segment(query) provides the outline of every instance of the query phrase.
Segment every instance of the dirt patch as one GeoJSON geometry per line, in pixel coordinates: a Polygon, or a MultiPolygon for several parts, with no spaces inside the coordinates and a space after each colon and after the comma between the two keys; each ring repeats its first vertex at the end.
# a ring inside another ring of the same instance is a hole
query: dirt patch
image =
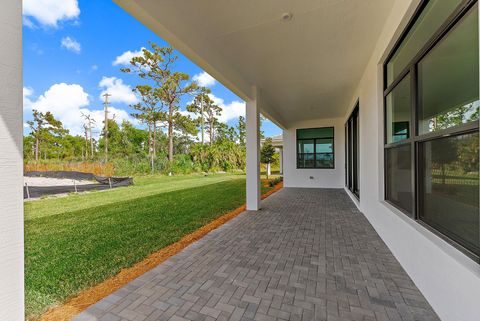
{"type": "MultiPolygon", "coordinates": [[[[70,179],[51,178],[47,177],[24,177],[24,183],[27,184],[32,187],[42,187],[63,186],[74,186],[74,180],[70,179]]],[[[85,185],[92,184],[92,181],[82,180],[75,180],[75,184],[78,185],[85,185]]]]}
{"type": "MultiPolygon", "coordinates": [[[[55,307],[49,309],[44,315],[40,317],[40,321],[67,321],[90,306],[109,295],[133,280],[152,269],[172,256],[176,254],[192,243],[198,240],[211,231],[215,229],[237,216],[245,210],[245,205],[244,205],[222,216],[193,232],[185,236],[179,241],[151,254],[145,259],[129,268],[123,269],[116,275],[93,287],[82,291],[76,296],[68,300],[65,304],[55,307]]],[[[268,192],[262,195],[262,200],[279,190],[283,187],[283,183],[279,183],[268,192]]]]}

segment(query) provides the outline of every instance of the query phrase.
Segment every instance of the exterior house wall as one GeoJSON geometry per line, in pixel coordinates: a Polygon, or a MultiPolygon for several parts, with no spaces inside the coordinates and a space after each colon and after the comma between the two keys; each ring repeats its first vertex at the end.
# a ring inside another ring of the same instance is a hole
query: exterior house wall
{"type": "Polygon", "coordinates": [[[0,151],[0,320],[24,320],[24,294],[23,243],[23,186],[22,115],[22,15],[21,9],[23,3],[17,0],[3,0],[1,4],[0,17],[0,151]]]}
{"type": "Polygon", "coordinates": [[[387,56],[419,4],[420,0],[405,0],[396,2],[362,77],[358,84],[349,106],[340,106],[349,108],[342,119],[320,119],[296,124],[284,131],[284,179],[286,187],[324,187],[333,188],[344,187],[344,125],[351,113],[357,100],[359,100],[360,142],[360,202],[346,189],[352,199],[367,218],[424,295],[442,320],[451,321],[478,321],[480,317],[480,266],[457,249],[384,201],[383,96],[383,64],[387,56]],[[296,128],[322,127],[335,125],[335,170],[313,169],[296,169],[296,128]]]}
{"type": "MultiPolygon", "coordinates": [[[[443,321],[475,321],[480,319],[480,266],[458,250],[436,235],[383,201],[384,176],[383,145],[383,64],[395,41],[404,29],[420,0],[397,1],[385,27],[351,101],[351,109],[358,98],[360,103],[360,209],[368,219],[443,321]]],[[[352,110],[348,110],[344,117],[345,122],[352,110]]]]}
{"type": "Polygon", "coordinates": [[[323,119],[313,120],[297,123],[283,131],[284,146],[283,157],[284,183],[285,187],[301,187],[324,188],[343,188],[344,184],[344,169],[345,163],[344,156],[345,152],[344,143],[344,120],[341,118],[336,118],[332,119],[323,119]],[[297,169],[296,164],[296,130],[303,128],[317,128],[320,127],[334,127],[334,145],[335,169],[297,169]]]}

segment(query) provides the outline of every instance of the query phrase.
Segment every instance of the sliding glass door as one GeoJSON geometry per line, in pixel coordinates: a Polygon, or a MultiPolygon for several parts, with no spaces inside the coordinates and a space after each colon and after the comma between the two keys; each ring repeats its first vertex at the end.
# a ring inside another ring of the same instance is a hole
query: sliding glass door
{"type": "Polygon", "coordinates": [[[351,115],[345,125],[345,161],[345,183],[347,188],[358,198],[360,198],[359,166],[359,104],[357,103],[351,115]]]}

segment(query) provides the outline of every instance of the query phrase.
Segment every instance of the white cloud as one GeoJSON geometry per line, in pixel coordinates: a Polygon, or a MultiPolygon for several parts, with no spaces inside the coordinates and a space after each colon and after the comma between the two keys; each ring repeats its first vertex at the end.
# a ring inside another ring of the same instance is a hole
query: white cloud
{"type": "MultiPolygon", "coordinates": [[[[78,4],[78,0],[23,0],[23,16],[33,17],[41,25],[51,27],[57,27],[59,22],[69,20],[74,20],[78,18],[80,14],[80,10],[78,4]]],[[[24,20],[25,25],[29,27],[34,27],[34,23],[28,18],[24,20]]]]}
{"type": "Polygon", "coordinates": [[[135,57],[143,55],[142,54],[142,50],[146,48],[144,48],[142,47],[140,50],[136,51],[127,51],[120,55],[116,57],[117,58],[113,61],[112,65],[117,66],[115,65],[120,65],[129,66],[130,64],[131,59],[135,57]]]}
{"type": "Polygon", "coordinates": [[[24,108],[28,109],[35,109],[44,112],[50,111],[55,117],[61,121],[66,128],[70,129],[72,134],[77,134],[81,132],[82,128],[80,108],[88,106],[89,102],[89,96],[80,85],[74,84],[59,83],[53,85],[39,97],[35,101],[31,101],[28,97],[30,96],[32,91],[28,88],[24,88],[24,108]],[[25,104],[25,99],[29,100],[30,104],[25,104]]]}
{"type": "MultiPolygon", "coordinates": [[[[217,105],[222,109],[220,117],[219,116],[219,121],[226,123],[227,122],[234,119],[238,119],[239,115],[245,117],[245,111],[246,106],[245,102],[241,101],[233,101],[229,103],[225,103],[223,98],[218,97],[213,94],[209,94],[209,96],[213,101],[217,105]]],[[[195,119],[196,115],[190,112],[186,110],[179,111],[182,115],[189,116],[195,119]]],[[[188,104],[192,104],[191,100],[188,104]]]]}
{"type": "MultiPolygon", "coordinates": [[[[213,94],[209,94],[209,96],[213,101],[217,105],[222,109],[220,117],[218,118],[220,122],[227,123],[228,121],[238,119],[239,116],[245,116],[246,109],[245,111],[246,106],[245,102],[241,101],[233,101],[229,103],[225,103],[223,98],[218,97],[213,94]]],[[[197,118],[197,115],[186,110],[181,110],[180,113],[185,116],[189,116],[193,118],[197,118]]],[[[201,139],[201,133],[197,133],[199,134],[195,137],[199,142],[201,139]]],[[[208,135],[205,135],[205,140],[208,141],[208,135]]],[[[192,104],[191,100],[188,104],[192,104]]]]}
{"type": "MultiPolygon", "coordinates": [[[[81,135],[83,132],[83,121],[82,114],[90,114],[95,119],[97,127],[95,131],[97,138],[104,118],[104,113],[103,109],[97,110],[92,110],[88,108],[90,101],[89,96],[79,84],[72,84],[61,83],[53,85],[39,97],[34,102],[29,99],[33,92],[31,88],[24,87],[24,108],[29,111],[32,109],[36,109],[42,112],[50,111],[58,119],[62,122],[65,128],[69,129],[72,135],[81,135]],[[26,98],[30,104],[25,104],[26,98]]],[[[124,120],[130,121],[136,124],[137,122],[124,110],[113,107],[109,107],[109,117],[112,118],[115,114],[115,122],[120,123],[124,120]]]]}
{"type": "MultiPolygon", "coordinates": [[[[82,134],[84,130],[82,126],[83,124],[83,120],[82,113],[85,115],[89,115],[95,120],[95,124],[94,128],[93,133],[94,138],[98,138],[101,133],[103,127],[104,115],[104,110],[90,110],[86,108],[80,109],[80,119],[82,119],[80,126],[77,130],[80,130],[74,134],[82,134]]],[[[138,126],[138,121],[132,117],[127,111],[115,107],[109,106],[109,119],[114,119],[119,125],[125,120],[130,122],[138,126]]]]}
{"type": "Polygon", "coordinates": [[[202,73],[194,75],[193,78],[193,80],[203,87],[209,87],[215,85],[216,81],[213,77],[208,74],[207,72],[203,71],[202,73]]]}
{"type": "Polygon", "coordinates": [[[81,51],[81,44],[77,41],[74,39],[70,37],[63,37],[61,41],[61,48],[64,48],[77,54],[79,54],[81,51]]]}
{"type": "Polygon", "coordinates": [[[222,108],[222,112],[219,118],[220,121],[225,123],[233,119],[237,119],[240,116],[245,116],[245,110],[246,106],[245,102],[241,101],[233,101],[226,104],[223,99],[212,94],[209,94],[210,98],[219,106],[222,108]]]}
{"type": "Polygon", "coordinates": [[[25,16],[23,16],[22,20],[23,26],[33,29],[36,29],[36,25],[34,24],[32,20],[25,16]]]}
{"type": "Polygon", "coordinates": [[[33,89],[29,87],[23,87],[23,109],[31,109],[32,103],[33,103],[30,97],[31,97],[33,93],[33,89]]]}
{"type": "Polygon", "coordinates": [[[114,77],[103,77],[99,84],[100,87],[104,89],[100,95],[100,99],[103,101],[104,97],[102,96],[106,93],[110,94],[109,101],[113,103],[117,103],[134,104],[138,102],[137,96],[133,93],[132,88],[128,85],[124,84],[122,79],[114,77]]]}

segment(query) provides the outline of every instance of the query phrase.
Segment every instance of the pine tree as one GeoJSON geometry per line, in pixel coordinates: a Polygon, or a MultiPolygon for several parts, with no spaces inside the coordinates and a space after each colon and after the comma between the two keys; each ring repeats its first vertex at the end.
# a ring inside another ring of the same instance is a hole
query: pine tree
{"type": "Polygon", "coordinates": [[[191,104],[187,106],[187,111],[188,111],[198,116],[196,120],[197,124],[200,128],[201,136],[201,142],[203,146],[205,140],[204,138],[205,130],[205,121],[206,115],[205,111],[208,104],[213,104],[213,102],[209,95],[211,92],[210,90],[204,87],[201,87],[198,93],[191,104]]]}
{"type": "Polygon", "coordinates": [[[189,78],[188,74],[172,70],[174,63],[179,57],[175,55],[172,47],[161,47],[151,42],[151,50],[143,49],[142,55],[132,58],[130,68],[122,68],[123,72],[136,74],[141,78],[154,82],[156,92],[167,109],[166,116],[168,143],[168,158],[171,163],[174,155],[173,144],[174,131],[181,131],[195,129],[193,121],[188,117],[180,114],[179,104],[182,97],[188,94],[192,94],[198,89],[196,84],[192,82],[188,83],[189,78]],[[186,123],[191,122],[191,124],[186,123]]]}
{"type": "Polygon", "coordinates": [[[246,130],[245,118],[243,116],[239,116],[237,127],[239,141],[240,145],[245,146],[246,130]]]}
{"type": "Polygon", "coordinates": [[[53,144],[65,134],[69,132],[63,128],[63,124],[58,120],[54,117],[52,113],[48,111],[44,113],[34,109],[33,112],[33,120],[27,122],[30,128],[32,137],[35,139],[35,146],[34,148],[35,160],[38,161],[41,150],[40,151],[42,143],[53,144]]]}
{"type": "Polygon", "coordinates": [[[155,162],[157,151],[156,141],[157,139],[157,127],[160,122],[165,122],[167,119],[166,114],[163,110],[163,106],[159,90],[147,85],[137,85],[133,91],[140,95],[141,101],[131,107],[139,113],[132,113],[133,117],[147,124],[148,130],[148,154],[150,159],[151,171],[154,172],[155,166],[155,162]]]}

